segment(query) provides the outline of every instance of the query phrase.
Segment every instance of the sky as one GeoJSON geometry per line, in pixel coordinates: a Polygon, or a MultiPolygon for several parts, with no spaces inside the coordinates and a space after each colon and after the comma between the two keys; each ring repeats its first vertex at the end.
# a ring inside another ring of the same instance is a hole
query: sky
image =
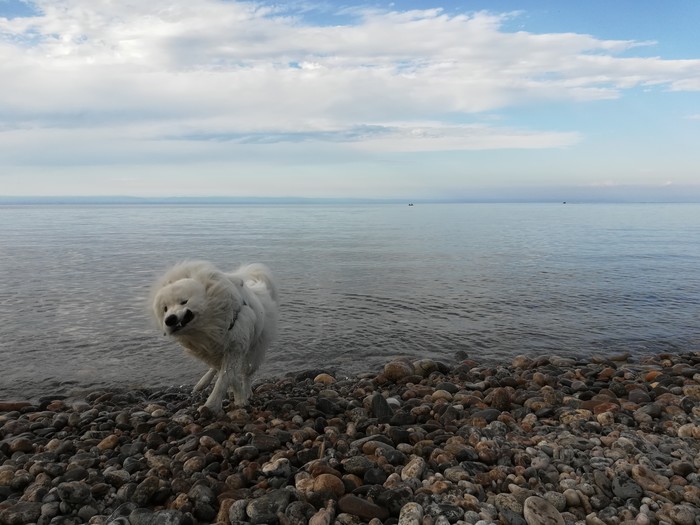
{"type": "Polygon", "coordinates": [[[228,0],[0,0],[0,196],[89,196],[186,197],[225,196],[250,197],[385,198],[420,200],[565,200],[700,201],[700,39],[696,37],[700,6],[697,0],[459,1],[336,2],[332,1],[239,2],[228,0]]]}

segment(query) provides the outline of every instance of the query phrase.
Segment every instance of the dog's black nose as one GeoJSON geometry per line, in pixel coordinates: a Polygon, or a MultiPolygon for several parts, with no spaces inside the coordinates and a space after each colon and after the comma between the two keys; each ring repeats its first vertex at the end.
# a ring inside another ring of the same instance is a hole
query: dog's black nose
{"type": "Polygon", "coordinates": [[[187,309],[181,321],[181,325],[184,326],[194,319],[194,315],[192,311],[188,309],[187,309]]]}
{"type": "Polygon", "coordinates": [[[178,319],[176,315],[172,314],[165,318],[164,322],[166,326],[173,326],[177,324],[178,323],[178,319]]]}

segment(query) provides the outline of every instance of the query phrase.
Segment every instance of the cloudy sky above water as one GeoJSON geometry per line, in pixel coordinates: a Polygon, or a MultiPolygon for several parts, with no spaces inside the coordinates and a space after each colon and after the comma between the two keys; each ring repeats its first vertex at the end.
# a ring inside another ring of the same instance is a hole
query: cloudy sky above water
{"type": "Polygon", "coordinates": [[[700,41],[697,36],[700,2],[635,0],[573,2],[536,1],[268,2],[243,2],[212,0],[44,0],[34,1],[0,0],[0,195],[261,196],[350,197],[426,199],[541,199],[700,200],[700,41]]]}

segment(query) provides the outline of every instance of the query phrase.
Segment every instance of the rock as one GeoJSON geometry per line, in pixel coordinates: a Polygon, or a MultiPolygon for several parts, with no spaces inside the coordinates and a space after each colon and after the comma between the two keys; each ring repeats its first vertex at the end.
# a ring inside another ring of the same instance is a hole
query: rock
{"type": "Polygon", "coordinates": [[[501,412],[510,410],[512,405],[511,401],[510,396],[506,388],[499,387],[494,389],[491,395],[491,407],[501,412]]]}
{"type": "Polygon", "coordinates": [[[248,501],[244,499],[240,499],[235,501],[230,505],[228,513],[229,522],[232,524],[235,524],[247,521],[247,516],[246,509],[248,501]]]}
{"type": "Polygon", "coordinates": [[[368,459],[364,456],[354,456],[343,460],[342,459],[341,463],[345,471],[350,474],[354,474],[362,477],[368,469],[372,468],[376,466],[376,464],[368,459]]]}
{"type": "Polygon", "coordinates": [[[277,513],[283,513],[289,503],[291,495],[289,491],[282,489],[276,489],[258,498],[251,500],[246,507],[246,513],[252,524],[257,524],[278,523],[277,513]]]}
{"type": "Polygon", "coordinates": [[[217,503],[217,495],[212,488],[202,483],[198,483],[193,486],[188,493],[188,498],[192,501],[196,503],[201,503],[212,506],[217,503]]]}
{"type": "Polygon", "coordinates": [[[97,448],[102,451],[114,449],[119,443],[119,437],[113,434],[103,439],[100,443],[97,444],[97,448]]]}
{"type": "Polygon", "coordinates": [[[401,472],[401,479],[405,481],[406,480],[412,478],[416,479],[420,479],[426,467],[426,463],[424,459],[418,456],[414,456],[403,468],[401,472]]]}
{"type": "Polygon", "coordinates": [[[42,504],[39,502],[19,502],[1,511],[0,512],[0,523],[7,525],[23,525],[29,523],[34,523],[38,521],[42,513],[42,504]]]}
{"type": "Polygon", "coordinates": [[[329,501],[325,508],[321,509],[309,518],[308,525],[331,525],[335,517],[335,504],[333,501],[329,501]]]}
{"type": "Polygon", "coordinates": [[[312,489],[314,493],[331,496],[337,499],[345,493],[345,487],[341,479],[331,474],[327,474],[323,473],[313,479],[313,484],[312,489]]]}
{"type": "Polygon", "coordinates": [[[288,459],[283,457],[267,463],[263,465],[261,470],[264,475],[268,477],[280,477],[287,478],[291,476],[291,465],[288,459]]]}
{"type": "Polygon", "coordinates": [[[415,373],[414,368],[411,364],[400,360],[396,360],[388,363],[384,366],[384,376],[390,381],[396,382],[415,373]]]}
{"type": "Polygon", "coordinates": [[[251,445],[261,452],[272,452],[276,450],[281,446],[281,442],[276,437],[265,434],[255,434],[251,441],[251,445]]]}
{"type": "Polygon", "coordinates": [[[676,525],[694,525],[696,522],[696,518],[699,514],[698,508],[693,508],[688,505],[675,505],[668,512],[669,516],[676,525]]]}
{"type": "Polygon", "coordinates": [[[28,453],[34,451],[35,446],[33,442],[29,439],[25,437],[18,437],[11,440],[9,444],[9,449],[11,453],[20,452],[28,453]]]}
{"type": "Polygon", "coordinates": [[[18,411],[26,407],[31,406],[31,403],[27,401],[0,401],[0,413],[5,412],[9,412],[18,411]]]}
{"type": "Polygon", "coordinates": [[[400,513],[399,518],[398,525],[420,525],[423,517],[423,508],[417,503],[413,502],[409,502],[402,507],[400,513]]]}
{"type": "Polygon", "coordinates": [[[302,501],[294,501],[289,504],[285,511],[284,515],[287,522],[285,525],[307,525],[315,512],[315,508],[311,505],[302,501]]]}
{"type": "Polygon", "coordinates": [[[153,511],[149,509],[145,508],[135,508],[129,516],[129,521],[130,525],[150,525],[153,520],[153,511]]]}
{"type": "Polygon", "coordinates": [[[612,481],[612,490],[615,495],[616,496],[624,500],[635,498],[641,498],[644,492],[641,486],[623,472],[616,475],[615,476],[612,481]]]}
{"type": "Polygon", "coordinates": [[[191,516],[188,515],[177,510],[173,510],[162,510],[154,513],[152,520],[149,525],[194,525],[194,521],[191,516]]]}
{"type": "Polygon", "coordinates": [[[90,502],[91,496],[91,490],[89,485],[81,481],[68,482],[60,483],[57,488],[58,495],[61,501],[72,504],[85,504],[90,502]]]}
{"type": "Polygon", "coordinates": [[[565,525],[564,519],[559,511],[551,504],[544,499],[538,496],[530,496],[525,501],[523,507],[523,515],[528,525],[565,525]]]}
{"type": "Polygon", "coordinates": [[[371,400],[371,410],[374,417],[378,419],[380,423],[385,423],[389,422],[393,414],[393,410],[389,405],[386,399],[383,395],[379,393],[375,393],[371,400]]]}
{"type": "Polygon", "coordinates": [[[160,482],[158,478],[154,476],[148,476],[140,483],[137,486],[131,499],[140,506],[144,506],[148,503],[158,490],[160,486],[160,482]]]}
{"type": "Polygon", "coordinates": [[[388,511],[384,508],[377,505],[357,496],[351,494],[347,494],[338,501],[338,507],[343,512],[367,520],[375,518],[382,520],[386,519],[389,515],[388,511]]]}
{"type": "Polygon", "coordinates": [[[335,378],[329,374],[325,373],[321,373],[314,377],[313,381],[316,383],[321,383],[327,385],[328,385],[332,384],[336,382],[335,378]]]}
{"type": "Polygon", "coordinates": [[[632,469],[632,477],[639,485],[644,490],[654,493],[658,493],[662,492],[670,486],[670,479],[641,465],[634,465],[632,469]]]}

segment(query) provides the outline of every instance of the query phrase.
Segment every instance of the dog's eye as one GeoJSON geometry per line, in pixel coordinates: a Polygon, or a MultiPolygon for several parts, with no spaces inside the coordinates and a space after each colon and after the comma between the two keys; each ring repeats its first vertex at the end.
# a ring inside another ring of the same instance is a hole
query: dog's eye
{"type": "Polygon", "coordinates": [[[168,310],[167,304],[165,307],[164,305],[163,311],[165,312],[169,311],[168,310]]]}
{"type": "Polygon", "coordinates": [[[180,303],[180,305],[184,305],[187,304],[188,300],[184,299],[186,300],[182,300],[180,303]]]}

